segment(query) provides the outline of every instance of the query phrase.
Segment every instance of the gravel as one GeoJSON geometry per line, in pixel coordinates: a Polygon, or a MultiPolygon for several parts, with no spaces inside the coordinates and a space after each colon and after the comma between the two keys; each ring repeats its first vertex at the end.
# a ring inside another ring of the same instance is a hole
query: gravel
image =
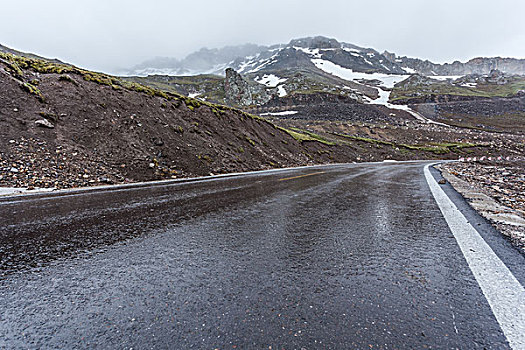
{"type": "Polygon", "coordinates": [[[490,221],[493,226],[510,239],[513,244],[525,254],[525,159],[515,160],[516,161],[468,162],[457,162],[444,164],[440,166],[444,176],[458,192],[460,192],[481,215],[490,221]]]}

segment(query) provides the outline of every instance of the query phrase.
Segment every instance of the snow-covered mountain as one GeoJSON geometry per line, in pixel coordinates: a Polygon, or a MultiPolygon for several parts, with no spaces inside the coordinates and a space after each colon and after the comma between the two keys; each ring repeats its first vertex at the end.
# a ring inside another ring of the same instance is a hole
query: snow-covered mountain
{"type": "Polygon", "coordinates": [[[347,43],[341,43],[336,40],[323,37],[314,37],[293,40],[289,43],[267,47],[254,45],[247,45],[231,47],[227,47],[220,49],[202,49],[179,61],[171,58],[157,58],[143,63],[128,71],[123,75],[141,76],[154,75],[188,75],[211,74],[224,75],[225,68],[232,68],[242,74],[285,69],[298,69],[312,67],[311,58],[325,59],[358,72],[380,72],[390,74],[400,74],[407,73],[397,62],[391,61],[375,50],[368,48],[363,48],[347,43]]]}
{"type": "Polygon", "coordinates": [[[140,76],[155,75],[169,75],[174,76],[211,74],[224,75],[225,69],[229,67],[232,62],[241,57],[251,57],[269,49],[267,47],[250,44],[236,46],[229,46],[219,49],[211,49],[203,48],[189,55],[182,60],[166,57],[158,57],[144,62],[126,71],[122,72],[122,75],[140,76]]]}
{"type": "MultiPolygon", "coordinates": [[[[336,98],[338,103],[360,105],[369,111],[377,107],[384,113],[388,115],[403,111],[419,119],[423,117],[408,107],[409,100],[431,100],[439,96],[449,99],[464,96],[470,97],[513,96],[521,92],[524,78],[508,79],[504,74],[525,74],[525,60],[492,58],[488,59],[482,58],[466,62],[441,65],[422,60],[396,56],[395,54],[362,47],[320,36],[292,40],[288,44],[266,47],[251,45],[213,50],[203,49],[181,61],[166,59],[147,63],[129,72],[129,79],[149,85],[205,100],[271,113],[287,113],[296,110],[288,110],[289,106],[300,104],[313,105],[336,98]],[[497,85],[506,85],[503,87],[493,88],[497,85]]],[[[335,114],[346,113],[333,108],[329,113],[335,114]]]]}
{"type": "Polygon", "coordinates": [[[219,49],[202,49],[181,60],[170,58],[158,58],[147,61],[122,73],[131,76],[164,75],[178,76],[185,75],[214,74],[224,76],[226,68],[232,68],[242,74],[288,69],[299,69],[311,67],[316,64],[311,59],[320,59],[331,62],[337,65],[355,72],[368,73],[403,74],[417,73],[429,76],[456,76],[468,74],[489,74],[491,70],[497,69],[508,74],[520,74],[525,75],[525,59],[501,58],[476,58],[464,63],[457,61],[452,63],[438,64],[429,61],[416,58],[401,57],[386,51],[381,53],[371,48],[365,48],[320,36],[292,40],[287,44],[282,44],[270,46],[261,46],[250,44],[238,46],[230,46],[219,49]]]}

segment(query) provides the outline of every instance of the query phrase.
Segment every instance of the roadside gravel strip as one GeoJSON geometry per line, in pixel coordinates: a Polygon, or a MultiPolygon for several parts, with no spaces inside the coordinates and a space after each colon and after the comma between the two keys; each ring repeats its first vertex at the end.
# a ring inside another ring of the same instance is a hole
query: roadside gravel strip
{"type": "Polygon", "coordinates": [[[512,349],[525,349],[525,289],[474,228],[440,187],[430,172],[428,164],[424,168],[424,173],[432,193],[471,270],[483,292],[512,349]]]}
{"type": "Polygon", "coordinates": [[[484,217],[500,232],[509,239],[525,255],[525,160],[505,162],[453,162],[441,164],[435,167],[441,172],[443,177],[459,192],[480,215],[484,217]]]}

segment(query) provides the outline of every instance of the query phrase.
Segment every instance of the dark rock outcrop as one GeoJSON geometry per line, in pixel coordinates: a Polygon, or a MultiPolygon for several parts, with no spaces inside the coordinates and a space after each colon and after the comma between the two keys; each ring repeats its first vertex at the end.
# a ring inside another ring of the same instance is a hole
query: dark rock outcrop
{"type": "Polygon", "coordinates": [[[226,103],[230,105],[243,106],[259,105],[268,102],[272,97],[272,95],[264,85],[259,84],[246,81],[241,75],[231,68],[227,68],[226,71],[226,78],[224,84],[226,103]]]}

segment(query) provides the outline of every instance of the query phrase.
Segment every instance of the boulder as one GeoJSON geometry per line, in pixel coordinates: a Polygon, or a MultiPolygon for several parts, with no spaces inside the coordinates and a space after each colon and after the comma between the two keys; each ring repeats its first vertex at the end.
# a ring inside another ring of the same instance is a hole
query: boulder
{"type": "Polygon", "coordinates": [[[54,126],[49,120],[45,119],[40,119],[36,121],[35,120],[35,124],[40,127],[49,128],[54,128],[54,126]]]}

